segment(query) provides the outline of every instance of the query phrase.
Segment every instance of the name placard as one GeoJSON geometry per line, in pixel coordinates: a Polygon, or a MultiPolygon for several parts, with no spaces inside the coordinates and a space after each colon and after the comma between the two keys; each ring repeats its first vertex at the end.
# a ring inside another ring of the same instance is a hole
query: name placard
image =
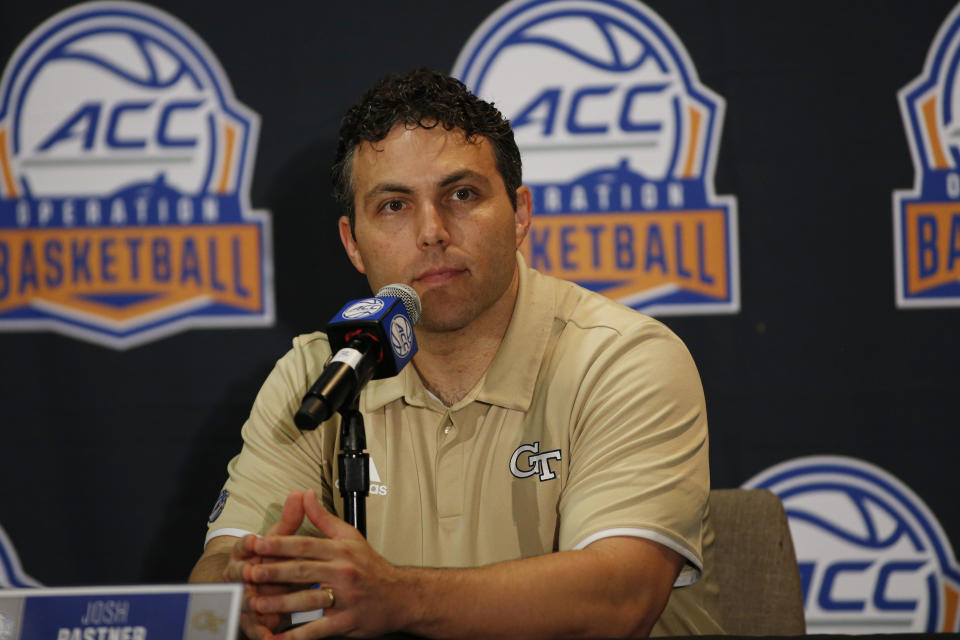
{"type": "Polygon", "coordinates": [[[242,593],[242,586],[238,584],[90,587],[20,589],[0,589],[0,640],[233,640],[237,639],[242,593]]]}

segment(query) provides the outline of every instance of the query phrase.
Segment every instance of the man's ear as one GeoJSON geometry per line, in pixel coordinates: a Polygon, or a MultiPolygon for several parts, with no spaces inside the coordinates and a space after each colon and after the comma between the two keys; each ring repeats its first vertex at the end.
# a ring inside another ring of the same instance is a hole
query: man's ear
{"type": "Polygon", "coordinates": [[[516,247],[519,248],[527,234],[531,223],[532,211],[532,195],[529,187],[522,185],[517,190],[517,204],[515,214],[516,236],[516,247]]]}
{"type": "Polygon", "coordinates": [[[366,273],[364,264],[358,248],[357,243],[351,228],[350,219],[346,216],[341,216],[338,223],[341,242],[350,260],[356,269],[362,274],[366,273]]]}

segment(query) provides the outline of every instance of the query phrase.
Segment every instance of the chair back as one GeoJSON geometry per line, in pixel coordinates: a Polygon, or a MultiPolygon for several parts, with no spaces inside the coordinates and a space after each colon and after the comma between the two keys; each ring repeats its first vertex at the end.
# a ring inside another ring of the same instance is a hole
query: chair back
{"type": "Polygon", "coordinates": [[[802,589],[794,547],[783,505],[776,495],[767,490],[715,489],[710,492],[710,511],[716,538],[714,544],[714,574],[719,590],[718,597],[719,613],[725,632],[734,635],[805,635],[805,625],[802,589]]]}

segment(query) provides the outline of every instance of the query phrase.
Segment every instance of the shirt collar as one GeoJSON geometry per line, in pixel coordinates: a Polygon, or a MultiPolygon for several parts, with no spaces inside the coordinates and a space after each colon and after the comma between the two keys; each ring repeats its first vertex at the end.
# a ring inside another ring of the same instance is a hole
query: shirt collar
{"type": "MultiPolygon", "coordinates": [[[[475,388],[452,409],[476,400],[514,410],[527,410],[530,406],[542,358],[549,340],[556,301],[554,288],[546,286],[542,276],[528,267],[521,254],[517,251],[516,255],[519,277],[518,295],[508,328],[493,361],[475,388]]],[[[361,399],[361,406],[364,411],[373,411],[402,397],[410,404],[417,406],[440,405],[426,390],[414,366],[407,366],[395,377],[370,381],[361,399]]]]}
{"type": "Polygon", "coordinates": [[[554,288],[545,285],[543,278],[540,274],[527,266],[521,254],[517,251],[519,286],[516,305],[507,331],[494,359],[481,381],[481,387],[477,400],[511,409],[524,411],[530,407],[541,362],[551,333],[556,301],[554,288]]]}

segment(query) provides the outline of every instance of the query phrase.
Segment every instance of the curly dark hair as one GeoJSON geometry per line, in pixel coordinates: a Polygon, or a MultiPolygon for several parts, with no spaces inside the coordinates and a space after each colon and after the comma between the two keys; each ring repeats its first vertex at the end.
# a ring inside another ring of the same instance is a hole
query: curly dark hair
{"type": "Polygon", "coordinates": [[[502,178],[512,205],[516,209],[516,192],[522,181],[521,157],[509,122],[493,105],[476,97],[458,80],[431,69],[419,68],[407,73],[384,77],[368,90],[359,101],[348,110],[341,123],[336,157],[331,169],[334,196],[349,219],[352,231],[355,225],[354,192],[351,174],[353,155],[358,145],[365,141],[380,142],[398,124],[429,129],[440,125],[447,130],[460,129],[470,141],[484,136],[492,144],[496,166],[502,178]]]}

